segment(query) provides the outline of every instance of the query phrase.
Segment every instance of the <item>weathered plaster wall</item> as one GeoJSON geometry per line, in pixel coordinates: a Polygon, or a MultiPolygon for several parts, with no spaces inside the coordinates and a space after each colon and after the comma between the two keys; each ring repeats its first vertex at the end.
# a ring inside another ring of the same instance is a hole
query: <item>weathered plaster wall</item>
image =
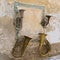
{"type": "MultiPolygon", "coordinates": [[[[59,9],[60,5],[60,0],[16,0],[17,1],[27,3],[39,5],[44,5],[46,7],[46,11],[49,13],[59,13],[60,11],[60,7],[59,9]]],[[[10,3],[12,3],[14,0],[6,0],[10,3]]]]}
{"type": "MultiPolygon", "coordinates": [[[[0,17],[0,53],[3,53],[9,55],[11,53],[11,51],[15,42],[15,32],[14,31],[16,31],[14,30],[14,26],[13,26],[13,19],[10,18],[11,17],[11,15],[13,16],[11,13],[12,13],[11,11],[14,11],[10,9],[11,6],[9,6],[6,4],[6,7],[4,8],[4,10],[3,10],[3,14],[5,13],[5,15],[3,17],[0,17]],[[5,8],[8,10],[6,11],[5,8]],[[9,8],[7,8],[7,5],[9,8]],[[9,15],[7,16],[7,15],[9,15]]],[[[60,4],[59,4],[59,0],[57,0],[55,1],[55,0],[53,0],[53,3],[52,0],[16,0],[21,2],[25,2],[26,3],[36,4],[36,5],[45,5],[46,8],[46,11],[47,13],[57,13],[60,12],[60,11],[59,11],[60,9],[59,9],[60,4]],[[57,10],[58,10],[58,11],[57,10]]],[[[40,60],[40,56],[37,57],[38,54],[38,51],[34,52],[36,50],[39,48],[37,47],[39,44],[38,42],[36,43],[36,41],[35,40],[38,40],[36,38],[34,41],[32,40],[29,42],[29,44],[26,50],[25,55],[24,57],[23,60],[27,59],[26,60],[28,60],[27,57],[28,56],[28,58],[32,58],[30,60],[40,60]],[[35,49],[36,46],[37,48],[35,49]],[[35,43],[33,44],[33,43],[35,43]],[[29,52],[29,53],[28,53],[29,52]]],[[[50,22],[52,22],[52,23],[50,23],[50,24],[52,27],[49,28],[50,31],[50,28],[53,28],[54,27],[54,29],[51,31],[51,34],[49,35],[50,37],[48,37],[48,39],[51,43],[54,43],[55,42],[55,39],[56,41],[60,41],[60,39],[59,36],[58,36],[60,33],[59,33],[60,30],[58,29],[57,30],[53,31],[55,28],[60,28],[60,26],[58,26],[59,25],[59,21],[60,19],[57,19],[55,17],[51,17],[51,21],[50,22]],[[52,26],[53,23],[55,24],[52,26]],[[57,37],[56,37],[56,34],[57,34],[57,37]],[[56,22],[56,20],[58,21],[56,22]],[[51,39],[51,41],[49,39],[51,39]],[[57,38],[58,40],[56,40],[57,38]],[[58,31],[58,33],[57,32],[58,31]],[[53,38],[53,37],[55,37],[53,38]],[[53,21],[53,22],[52,21],[53,21]],[[58,38],[59,38],[59,39],[58,38]]],[[[8,3],[12,4],[14,1],[13,0],[10,0],[11,1],[7,0],[8,1],[8,3]]],[[[4,5],[3,6],[4,6],[4,5]]],[[[55,51],[56,52],[56,51],[55,51]]]]}

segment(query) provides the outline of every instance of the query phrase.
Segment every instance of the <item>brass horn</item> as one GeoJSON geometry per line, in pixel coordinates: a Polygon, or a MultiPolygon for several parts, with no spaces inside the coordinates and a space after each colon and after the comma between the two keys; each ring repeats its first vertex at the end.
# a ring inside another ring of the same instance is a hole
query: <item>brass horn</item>
{"type": "Polygon", "coordinates": [[[24,36],[24,37],[17,39],[17,40],[14,47],[12,51],[12,55],[16,58],[22,57],[23,54],[29,42],[32,38],[28,37],[29,36],[24,36]]]}
{"type": "Polygon", "coordinates": [[[49,21],[51,17],[50,15],[46,15],[45,18],[44,16],[41,22],[41,24],[43,27],[44,29],[49,23],[49,21]]]}
{"type": "Polygon", "coordinates": [[[49,51],[51,50],[51,46],[47,39],[45,38],[47,34],[41,33],[39,33],[39,39],[40,37],[39,44],[39,48],[40,54],[41,56],[45,56],[48,55],[49,51]]]}

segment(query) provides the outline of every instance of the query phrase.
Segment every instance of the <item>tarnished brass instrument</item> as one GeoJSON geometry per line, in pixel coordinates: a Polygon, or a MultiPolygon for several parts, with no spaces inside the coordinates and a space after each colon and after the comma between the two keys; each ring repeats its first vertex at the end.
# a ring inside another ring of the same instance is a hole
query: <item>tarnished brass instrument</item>
{"type": "Polygon", "coordinates": [[[18,15],[16,18],[16,20],[14,22],[16,33],[16,42],[14,46],[12,51],[12,55],[16,58],[18,58],[22,56],[29,42],[31,38],[27,36],[23,36],[25,37],[23,38],[18,37],[19,31],[20,31],[22,27],[22,23],[23,15],[25,10],[24,9],[20,9],[16,14],[18,15]],[[18,14],[19,12],[19,16],[18,14]]]}
{"type": "MultiPolygon", "coordinates": [[[[40,54],[41,56],[45,56],[48,55],[49,51],[51,50],[51,46],[48,40],[45,38],[47,34],[44,33],[46,32],[42,33],[39,33],[39,39],[40,37],[39,44],[39,48],[40,54]]],[[[41,24],[43,28],[43,29],[48,25],[49,21],[49,20],[51,16],[47,15],[41,22],[41,24]]]]}
{"type": "Polygon", "coordinates": [[[44,29],[49,23],[49,19],[50,21],[51,16],[47,15],[42,19],[41,24],[44,29]]]}
{"type": "Polygon", "coordinates": [[[39,47],[40,55],[42,56],[46,56],[50,50],[51,48],[50,44],[46,38],[45,39],[46,35],[47,34],[41,33],[39,35],[40,40],[39,41],[39,47]]]}
{"type": "Polygon", "coordinates": [[[22,50],[21,49],[21,54],[22,56],[29,42],[32,38],[28,37],[29,36],[24,36],[24,40],[22,50]]]}
{"type": "Polygon", "coordinates": [[[12,54],[15,58],[23,57],[22,56],[28,44],[31,39],[31,38],[27,36],[23,36],[22,38],[18,39],[17,40],[13,49],[12,54]]]}

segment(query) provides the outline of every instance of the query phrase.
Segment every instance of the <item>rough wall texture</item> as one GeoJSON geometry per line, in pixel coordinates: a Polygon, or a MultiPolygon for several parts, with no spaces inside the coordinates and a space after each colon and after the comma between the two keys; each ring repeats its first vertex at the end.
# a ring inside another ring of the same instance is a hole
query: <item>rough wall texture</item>
{"type": "MultiPolygon", "coordinates": [[[[14,26],[13,26],[13,19],[10,18],[9,16],[10,16],[10,14],[6,14],[5,16],[2,17],[0,17],[0,53],[3,53],[9,55],[10,54],[15,42],[15,30],[14,30],[14,26]],[[9,15],[9,16],[6,16],[6,15],[9,15]]],[[[39,0],[37,1],[37,0],[30,0],[30,1],[29,0],[17,0],[17,1],[25,2],[26,3],[36,4],[36,5],[45,5],[46,8],[46,11],[47,13],[57,13],[60,12],[59,10],[60,10],[59,8],[60,4],[59,4],[59,0],[57,0],[55,1],[55,0],[53,0],[53,3],[52,0],[39,0]],[[57,10],[58,10],[58,11],[57,10]]],[[[30,59],[30,60],[40,60],[40,57],[38,53],[38,50],[37,50],[38,48],[37,46],[40,44],[36,41],[35,40],[34,41],[32,40],[30,42],[26,50],[25,55],[24,55],[23,60],[27,60],[30,59]],[[36,46],[37,48],[35,48],[36,46]],[[35,53],[34,51],[36,51],[35,53]],[[28,56],[28,59],[27,59],[28,56]],[[33,44],[33,43],[35,43],[33,44]],[[29,53],[28,52],[29,52],[29,53]]],[[[59,38],[60,39],[58,35],[60,34],[59,31],[60,31],[60,29],[57,30],[53,32],[53,31],[55,28],[60,28],[60,26],[59,26],[59,21],[60,19],[57,19],[54,17],[51,18],[51,22],[52,22],[53,19],[53,23],[50,23],[51,26],[52,26],[52,28],[54,28],[54,29],[52,29],[52,32],[51,32],[52,34],[50,34],[50,37],[47,38],[52,40],[52,41],[50,41],[52,43],[55,42],[56,39],[59,38]],[[56,32],[58,37],[56,37],[56,32]],[[53,23],[55,24],[52,26],[53,23]],[[55,35],[52,35],[52,34],[55,34],[55,35]],[[55,21],[57,20],[58,22],[55,21]],[[58,31],[58,34],[57,31],[58,31]],[[58,25],[56,26],[56,25],[58,25]],[[53,37],[55,37],[53,38],[53,37]]],[[[7,0],[10,4],[12,3],[15,2],[12,0],[9,1],[7,0]]],[[[11,12],[7,10],[6,12],[5,9],[3,11],[7,13],[7,11],[8,11],[8,13],[11,12]]],[[[50,29],[51,27],[48,29],[49,30],[51,31],[50,29]]],[[[56,40],[60,42],[60,40],[56,40]]],[[[54,51],[55,53],[56,51],[54,51]]],[[[5,5],[8,6],[8,5],[5,5]]],[[[6,8],[6,7],[5,7],[6,8]]],[[[36,21],[35,21],[36,22],[36,21]]],[[[49,26],[48,26],[49,27],[49,26]]],[[[42,59],[41,60],[42,60],[42,59]]]]}
{"type": "MultiPolygon", "coordinates": [[[[35,0],[15,0],[17,1],[27,3],[39,5],[44,5],[46,7],[46,11],[49,13],[59,13],[60,11],[60,7],[59,9],[60,4],[60,0],[52,0],[54,1],[50,0],[37,0],[39,1],[35,0]]],[[[6,0],[10,3],[12,3],[14,1],[12,0],[6,0]]]]}
{"type": "Polygon", "coordinates": [[[3,17],[0,17],[0,53],[6,53],[4,54],[8,53],[9,54],[11,50],[13,47],[11,47],[15,44],[14,43],[15,37],[14,39],[15,35],[14,28],[12,27],[14,27],[12,22],[14,21],[10,18],[6,16],[3,17]],[[13,36],[12,37],[12,35],[13,35],[13,36]]]}

